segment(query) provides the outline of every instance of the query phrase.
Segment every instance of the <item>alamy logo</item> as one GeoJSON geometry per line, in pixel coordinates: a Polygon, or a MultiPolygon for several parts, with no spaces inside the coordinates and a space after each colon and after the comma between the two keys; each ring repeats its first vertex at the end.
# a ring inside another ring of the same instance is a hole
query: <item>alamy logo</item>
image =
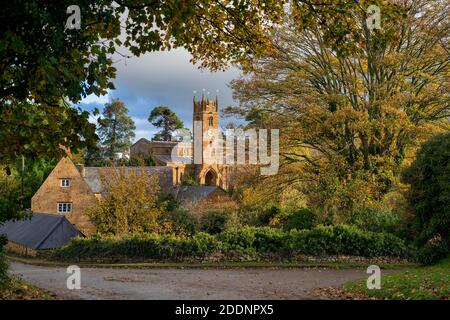
{"type": "Polygon", "coordinates": [[[367,8],[367,12],[368,18],[367,16],[366,22],[367,28],[371,30],[376,29],[381,29],[381,12],[379,7],[375,5],[371,5],[367,8]]]}
{"type": "Polygon", "coordinates": [[[81,288],[81,271],[79,267],[80,266],[72,265],[67,268],[66,273],[70,274],[70,275],[67,279],[66,283],[67,289],[72,290],[77,289],[75,290],[80,290],[81,288]]]}
{"type": "MultiPolygon", "coordinates": [[[[279,164],[279,129],[271,129],[269,139],[269,130],[265,129],[250,129],[246,130],[240,129],[230,129],[223,133],[217,129],[210,129],[204,132],[202,126],[202,121],[194,121],[193,144],[194,148],[193,153],[193,159],[188,161],[192,164],[221,164],[242,165],[246,164],[261,165],[261,175],[274,175],[278,172],[279,164]]],[[[171,156],[174,160],[179,157],[177,148],[173,148],[171,156]]],[[[190,143],[190,139],[184,139],[178,144],[181,148],[185,144],[190,143]]]]}
{"type": "Polygon", "coordinates": [[[67,18],[65,28],[70,30],[75,29],[79,30],[80,28],[81,30],[81,11],[79,6],[77,5],[71,5],[67,7],[66,13],[71,15],[67,18]]]}
{"type": "Polygon", "coordinates": [[[366,284],[368,289],[370,290],[377,289],[381,289],[381,271],[379,266],[375,265],[372,265],[368,267],[366,272],[367,274],[371,274],[368,278],[366,284]]]}

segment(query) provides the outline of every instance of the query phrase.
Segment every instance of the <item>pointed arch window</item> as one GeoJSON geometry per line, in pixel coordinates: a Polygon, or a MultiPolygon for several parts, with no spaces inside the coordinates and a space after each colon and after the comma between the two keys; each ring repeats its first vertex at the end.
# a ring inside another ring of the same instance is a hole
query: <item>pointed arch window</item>
{"type": "Polygon", "coordinates": [[[213,118],[211,115],[208,119],[208,124],[209,126],[213,126],[213,118]]]}

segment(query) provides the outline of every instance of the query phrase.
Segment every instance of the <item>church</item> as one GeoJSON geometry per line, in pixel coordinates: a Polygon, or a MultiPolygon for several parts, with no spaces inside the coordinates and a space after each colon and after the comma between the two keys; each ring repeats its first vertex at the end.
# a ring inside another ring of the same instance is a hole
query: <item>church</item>
{"type": "Polygon", "coordinates": [[[193,110],[194,138],[192,142],[152,141],[142,138],[132,145],[130,149],[130,157],[138,159],[147,159],[151,158],[157,166],[166,166],[173,169],[173,185],[181,185],[189,181],[195,181],[198,185],[217,186],[227,190],[230,186],[230,165],[221,163],[217,163],[215,155],[219,152],[224,152],[216,149],[219,129],[218,98],[214,100],[206,99],[203,95],[200,101],[193,99],[193,110]]]}
{"type": "MultiPolygon", "coordinates": [[[[217,133],[219,124],[218,109],[218,99],[211,101],[203,97],[199,102],[194,97],[193,118],[195,125],[193,142],[151,141],[142,138],[131,147],[131,156],[144,159],[152,158],[156,166],[142,167],[86,167],[81,164],[74,164],[69,156],[63,157],[49,175],[32,198],[31,209],[34,215],[42,215],[42,219],[53,223],[51,219],[53,215],[63,216],[80,232],[86,236],[95,233],[95,228],[86,214],[87,210],[98,203],[107,193],[102,180],[113,174],[115,170],[123,170],[127,173],[132,171],[139,175],[142,170],[148,175],[157,175],[161,191],[174,194],[175,198],[179,201],[182,208],[200,215],[208,211],[216,211],[234,207],[235,203],[225,190],[230,189],[230,165],[214,162],[216,152],[222,152],[211,147],[217,145],[216,140],[217,136],[209,134],[213,131],[217,133]]],[[[61,224],[59,220],[55,222],[61,224]]]]}

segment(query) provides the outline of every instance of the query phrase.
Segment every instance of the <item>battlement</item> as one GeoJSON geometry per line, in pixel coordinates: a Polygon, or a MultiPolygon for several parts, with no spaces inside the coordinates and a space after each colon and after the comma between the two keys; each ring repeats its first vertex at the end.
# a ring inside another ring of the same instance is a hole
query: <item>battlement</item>
{"type": "Polygon", "coordinates": [[[210,100],[209,98],[205,98],[203,94],[202,97],[200,101],[197,101],[195,96],[194,95],[193,101],[194,109],[194,113],[204,112],[205,111],[214,112],[218,112],[218,99],[217,95],[214,100],[210,100]]]}

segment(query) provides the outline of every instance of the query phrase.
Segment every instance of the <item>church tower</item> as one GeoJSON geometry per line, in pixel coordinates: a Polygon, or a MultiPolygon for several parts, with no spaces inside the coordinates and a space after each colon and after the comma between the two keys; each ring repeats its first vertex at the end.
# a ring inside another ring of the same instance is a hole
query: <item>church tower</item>
{"type": "Polygon", "coordinates": [[[214,101],[205,98],[203,94],[201,101],[196,101],[195,96],[193,101],[194,107],[193,119],[194,129],[194,164],[212,164],[216,163],[215,154],[215,143],[217,142],[218,134],[218,124],[219,120],[218,113],[218,97],[214,101]]]}
{"type": "Polygon", "coordinates": [[[226,165],[217,163],[217,149],[219,133],[218,98],[216,96],[215,100],[205,99],[203,94],[200,102],[194,97],[193,102],[194,109],[193,118],[193,132],[194,136],[193,143],[193,151],[195,171],[196,178],[201,185],[215,185],[227,189],[226,169],[226,165]]]}

